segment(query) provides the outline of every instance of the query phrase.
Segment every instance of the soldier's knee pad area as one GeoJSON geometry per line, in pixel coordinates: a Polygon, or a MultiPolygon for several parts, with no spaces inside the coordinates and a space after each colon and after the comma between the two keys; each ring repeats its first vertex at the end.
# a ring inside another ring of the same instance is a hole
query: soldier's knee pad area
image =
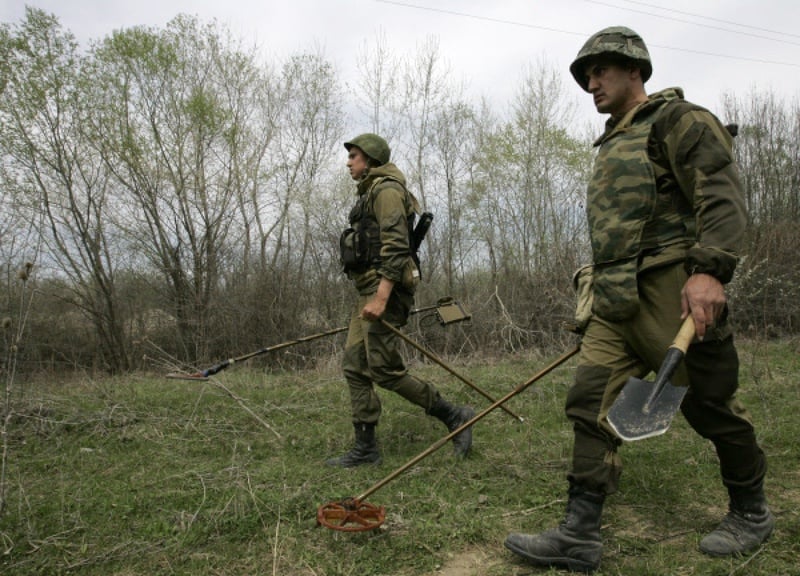
{"type": "Polygon", "coordinates": [[[380,362],[374,361],[370,363],[369,370],[370,377],[375,385],[388,390],[395,391],[401,384],[405,380],[409,378],[405,368],[402,362],[396,363],[387,360],[380,362]]]}
{"type": "Polygon", "coordinates": [[[373,380],[375,384],[381,388],[389,391],[396,392],[401,388],[401,384],[402,378],[392,377],[393,378],[379,377],[373,371],[373,380]]]}
{"type": "Polygon", "coordinates": [[[700,405],[707,404],[724,404],[731,398],[738,388],[738,376],[739,366],[738,357],[731,338],[720,341],[712,341],[693,344],[686,355],[685,361],[690,383],[690,393],[684,402],[700,405]]]}
{"type": "Polygon", "coordinates": [[[594,365],[579,365],[576,370],[575,381],[567,394],[566,403],[566,413],[572,419],[584,419],[589,415],[590,420],[594,421],[600,410],[605,390],[612,372],[610,368],[594,365]]]}
{"type": "Polygon", "coordinates": [[[343,354],[342,367],[345,374],[355,377],[360,376],[367,364],[363,346],[357,345],[345,349],[343,354]]]}

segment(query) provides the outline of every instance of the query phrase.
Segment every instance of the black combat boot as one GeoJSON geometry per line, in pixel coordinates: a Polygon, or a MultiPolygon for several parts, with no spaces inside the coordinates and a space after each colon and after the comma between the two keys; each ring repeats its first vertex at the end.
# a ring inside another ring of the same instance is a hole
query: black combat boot
{"type": "Polygon", "coordinates": [[[603,494],[589,492],[577,487],[570,487],[569,498],[566,508],[565,518],[557,528],[534,535],[515,533],[509,534],[504,543],[507,548],[536,565],[562,567],[574,572],[591,572],[599,567],[602,553],[602,544],[600,532],[600,522],[604,498],[603,494]]]}
{"type": "Polygon", "coordinates": [[[380,464],[381,458],[379,453],[375,436],[375,424],[354,423],[355,439],[355,445],[351,450],[341,456],[327,460],[326,465],[348,468],[366,464],[380,464]]]}
{"type": "MultiPolygon", "coordinates": [[[[444,423],[450,432],[454,431],[470,420],[475,416],[474,410],[468,406],[456,407],[438,396],[433,406],[428,410],[428,414],[435,417],[444,423]]],[[[458,457],[466,457],[470,450],[472,443],[472,428],[471,426],[452,438],[454,449],[454,454],[458,457]]]]}
{"type": "Polygon", "coordinates": [[[747,489],[729,487],[729,511],[715,530],[703,538],[699,545],[700,550],[706,554],[716,557],[735,556],[743,555],[753,551],[768,539],[774,528],[775,520],[767,505],[763,489],[763,481],[753,488],[747,489]]]}

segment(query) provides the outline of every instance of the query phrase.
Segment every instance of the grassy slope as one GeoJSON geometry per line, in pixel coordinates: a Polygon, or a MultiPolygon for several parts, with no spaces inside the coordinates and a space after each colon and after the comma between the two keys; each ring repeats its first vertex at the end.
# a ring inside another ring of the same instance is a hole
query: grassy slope
{"type": "MultiPolygon", "coordinates": [[[[245,367],[230,368],[210,382],[186,382],[150,377],[26,385],[26,398],[15,402],[16,415],[9,428],[8,506],[0,518],[0,570],[5,575],[39,574],[124,575],[167,574],[384,575],[454,574],[498,575],[542,573],[515,560],[501,545],[509,530],[536,531],[554,526],[562,517],[571,436],[562,405],[574,365],[572,361],[509,403],[511,408],[527,418],[521,425],[497,409],[476,426],[474,452],[466,462],[455,462],[447,445],[367,498],[387,507],[388,518],[381,530],[353,535],[315,527],[315,509],[325,502],[362,493],[433,443],[446,432],[440,424],[391,394],[383,393],[384,415],[379,431],[384,459],[382,466],[345,470],[325,468],[323,459],[348,448],[351,436],[346,387],[336,370],[266,375],[245,367]]],[[[697,552],[697,542],[724,514],[725,501],[712,448],[678,419],[669,434],[622,448],[626,466],[621,492],[611,498],[604,519],[605,554],[600,574],[770,574],[797,574],[800,534],[797,509],[800,502],[800,400],[798,343],[742,345],[743,398],[751,410],[770,461],[769,495],[780,524],[769,544],[750,559],[712,560],[697,552]]],[[[456,367],[498,398],[539,370],[549,359],[530,359],[456,367]]],[[[451,398],[483,409],[488,402],[436,366],[414,366],[451,398]]]]}

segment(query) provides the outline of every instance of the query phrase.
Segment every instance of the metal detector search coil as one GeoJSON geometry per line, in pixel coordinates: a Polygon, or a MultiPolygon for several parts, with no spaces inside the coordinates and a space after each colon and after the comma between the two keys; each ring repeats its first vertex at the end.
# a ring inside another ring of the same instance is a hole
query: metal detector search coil
{"type": "Polygon", "coordinates": [[[385,508],[367,503],[365,499],[393,480],[409,468],[440,448],[455,436],[476,423],[492,411],[523,391],[577,353],[580,348],[575,346],[525,382],[519,385],[505,396],[445,436],[358,496],[324,504],[317,509],[317,523],[333,530],[355,532],[377,529],[385,519],[385,508]]]}
{"type": "Polygon", "coordinates": [[[382,525],[385,519],[385,507],[372,505],[354,498],[346,498],[339,501],[331,502],[319,507],[317,513],[317,524],[334,530],[352,532],[366,531],[375,529],[382,525]]]}

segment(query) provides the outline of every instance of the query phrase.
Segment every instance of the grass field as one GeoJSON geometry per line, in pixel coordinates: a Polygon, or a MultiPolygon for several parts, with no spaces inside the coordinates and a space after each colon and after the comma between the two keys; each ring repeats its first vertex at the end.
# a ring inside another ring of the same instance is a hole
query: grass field
{"type": "MultiPolygon", "coordinates": [[[[476,425],[473,453],[466,461],[454,461],[448,444],[369,496],[369,502],[386,506],[388,519],[379,530],[349,534],[316,526],[315,513],[320,504],[361,493],[440,439],[446,432],[442,425],[393,395],[383,392],[384,414],[378,430],[384,464],[348,470],[326,468],[324,460],[349,448],[352,436],[346,388],[333,359],[328,367],[308,372],[266,374],[256,366],[234,366],[206,382],[167,380],[160,374],[100,380],[76,379],[18,384],[12,397],[13,418],[7,424],[6,506],[0,517],[0,572],[4,575],[60,574],[133,576],[163,574],[320,576],[394,575],[499,576],[549,573],[518,561],[501,546],[508,531],[537,531],[555,526],[562,516],[572,433],[563,415],[564,397],[572,378],[574,359],[511,401],[508,406],[526,418],[521,424],[497,409],[476,425]]],[[[626,467],[620,492],[609,499],[603,523],[604,555],[599,575],[800,575],[800,343],[741,343],[743,398],[752,413],[770,465],[767,491],[779,524],[770,542],[751,557],[719,560],[698,553],[697,541],[719,521],[727,506],[713,450],[679,418],[666,435],[622,447],[626,467]]],[[[492,395],[500,398],[553,359],[520,356],[500,362],[451,360],[455,367],[492,395]]],[[[448,398],[483,409],[490,403],[437,366],[411,362],[413,371],[432,380],[448,398]]]]}

